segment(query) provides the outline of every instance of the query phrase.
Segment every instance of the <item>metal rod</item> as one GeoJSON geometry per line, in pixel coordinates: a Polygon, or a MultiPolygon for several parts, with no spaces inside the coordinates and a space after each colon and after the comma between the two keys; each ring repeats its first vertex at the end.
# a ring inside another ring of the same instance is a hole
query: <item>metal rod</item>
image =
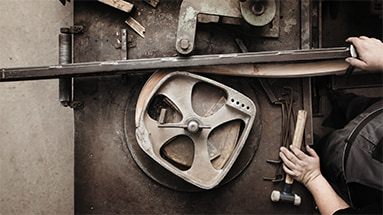
{"type": "Polygon", "coordinates": [[[173,57],[157,58],[135,59],[112,61],[96,62],[78,63],[58,65],[17,68],[4,68],[0,69],[0,81],[14,81],[38,79],[46,79],[66,77],[71,77],[112,74],[118,72],[123,72],[134,71],[134,73],[142,73],[142,70],[148,70],[166,68],[182,68],[199,66],[214,65],[244,64],[253,63],[300,62],[318,60],[338,59],[350,57],[349,47],[341,47],[339,48],[329,48],[302,50],[271,51],[225,54],[205,55],[199,55],[187,57],[173,57]]]}
{"type": "MultiPolygon", "coordinates": [[[[66,64],[70,64],[72,61],[72,38],[71,34],[59,34],[59,64],[63,65],[66,64]]],[[[60,78],[59,81],[59,100],[61,104],[65,107],[69,106],[71,101],[72,101],[72,78],[70,77],[66,77],[64,78],[60,78]]]]}
{"type": "MultiPolygon", "coordinates": [[[[305,139],[305,144],[309,145],[313,145],[313,133],[312,110],[312,92],[311,77],[306,78],[302,79],[302,91],[303,107],[307,114],[307,121],[305,125],[305,134],[304,141],[305,139]]],[[[301,0],[301,49],[308,50],[312,47],[312,2],[309,0],[301,0]]]]}

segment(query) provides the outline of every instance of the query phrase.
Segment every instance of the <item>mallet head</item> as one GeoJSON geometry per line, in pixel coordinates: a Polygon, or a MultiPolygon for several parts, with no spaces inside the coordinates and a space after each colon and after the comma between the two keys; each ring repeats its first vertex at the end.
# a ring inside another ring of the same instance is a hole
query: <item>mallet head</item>
{"type": "Polygon", "coordinates": [[[274,202],[284,202],[291,203],[295,206],[299,206],[301,203],[301,197],[296,194],[284,192],[282,192],[274,190],[271,194],[271,200],[274,202]]]}

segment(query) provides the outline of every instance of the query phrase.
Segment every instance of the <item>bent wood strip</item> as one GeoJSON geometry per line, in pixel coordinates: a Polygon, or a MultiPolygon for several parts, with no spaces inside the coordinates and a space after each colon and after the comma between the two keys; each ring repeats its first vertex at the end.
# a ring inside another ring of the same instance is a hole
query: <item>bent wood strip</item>
{"type": "Polygon", "coordinates": [[[136,126],[138,126],[138,120],[146,100],[157,83],[168,73],[174,71],[184,71],[198,73],[215,74],[235,76],[260,77],[261,78],[290,78],[305,77],[320,76],[338,74],[343,74],[348,67],[348,64],[343,60],[326,60],[328,61],[323,61],[299,63],[294,63],[286,64],[288,63],[268,64],[245,64],[231,65],[209,66],[192,67],[188,68],[166,69],[162,69],[160,70],[152,76],[142,89],[137,102],[136,109],[136,114],[135,118],[136,126]]]}
{"type": "Polygon", "coordinates": [[[240,76],[256,77],[265,78],[291,78],[306,77],[321,76],[339,74],[343,74],[349,66],[345,61],[341,59],[342,60],[330,60],[313,62],[295,63],[283,63],[261,64],[249,64],[229,65],[211,66],[207,66],[188,68],[183,69],[189,72],[204,73],[208,73],[225,75],[240,76]]]}

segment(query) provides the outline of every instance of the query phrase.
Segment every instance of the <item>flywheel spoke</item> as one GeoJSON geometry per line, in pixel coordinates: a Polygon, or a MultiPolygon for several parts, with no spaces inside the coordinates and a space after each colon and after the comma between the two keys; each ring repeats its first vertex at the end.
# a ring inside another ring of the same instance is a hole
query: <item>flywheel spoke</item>
{"type": "Polygon", "coordinates": [[[192,94],[193,86],[196,84],[195,80],[191,79],[174,79],[172,84],[169,84],[160,89],[158,93],[161,94],[165,95],[176,107],[181,113],[184,117],[191,116],[189,115],[194,115],[194,112],[192,106],[192,94]]]}
{"type": "Polygon", "coordinates": [[[153,120],[148,117],[147,117],[145,121],[146,128],[150,131],[150,137],[154,150],[158,153],[162,146],[170,140],[180,135],[186,134],[185,133],[185,129],[183,128],[159,128],[158,125],[161,125],[158,122],[153,120]]]}
{"type": "Polygon", "coordinates": [[[243,119],[245,115],[239,111],[236,110],[226,105],[217,112],[214,114],[206,118],[202,119],[202,122],[206,125],[208,125],[213,129],[225,123],[238,119],[243,119]]]}

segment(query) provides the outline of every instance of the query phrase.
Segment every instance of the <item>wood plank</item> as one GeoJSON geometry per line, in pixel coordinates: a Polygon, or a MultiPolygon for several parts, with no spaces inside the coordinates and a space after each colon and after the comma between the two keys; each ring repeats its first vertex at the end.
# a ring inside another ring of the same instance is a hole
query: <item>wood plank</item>
{"type": "Polygon", "coordinates": [[[208,73],[224,75],[243,76],[253,77],[272,78],[287,78],[306,77],[323,76],[328,75],[341,74],[345,72],[349,65],[342,59],[337,60],[330,60],[313,62],[293,63],[281,63],[259,64],[246,64],[230,65],[208,66],[195,67],[189,68],[185,68],[185,71],[191,72],[204,73],[208,73]]]}
{"type": "Polygon", "coordinates": [[[134,6],[132,3],[127,2],[123,0],[98,0],[98,1],[108,5],[125,12],[128,13],[130,13],[132,10],[134,6]]]}

